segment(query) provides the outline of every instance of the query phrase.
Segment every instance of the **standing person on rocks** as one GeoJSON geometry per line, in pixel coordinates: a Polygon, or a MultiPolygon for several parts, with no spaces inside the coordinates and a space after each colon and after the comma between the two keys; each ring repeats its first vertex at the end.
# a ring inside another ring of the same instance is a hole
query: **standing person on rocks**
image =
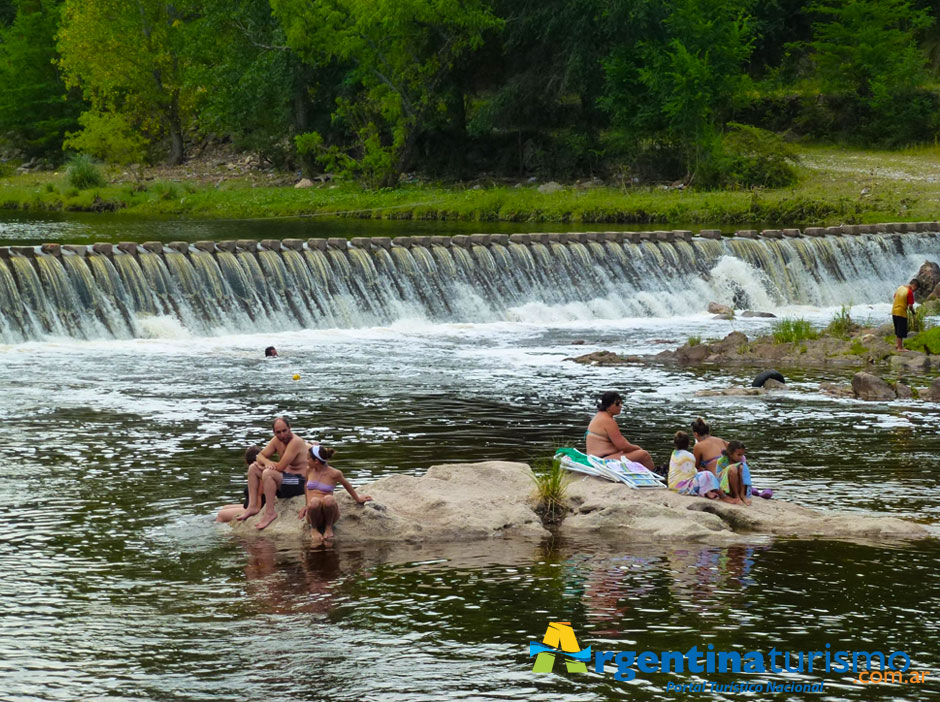
{"type": "Polygon", "coordinates": [[[264,496],[264,513],[255,526],[259,531],[265,528],[277,517],[275,502],[277,497],[288,498],[304,494],[304,477],[307,467],[306,455],[307,451],[307,444],[303,439],[292,432],[289,422],[285,417],[277,417],[273,424],[274,436],[258,455],[255,462],[249,467],[247,476],[248,486],[248,501],[247,510],[236,519],[243,521],[260,512],[262,507],[261,496],[264,496]],[[280,458],[276,461],[272,460],[275,455],[280,458]]]}
{"type": "Polygon", "coordinates": [[[623,437],[614,418],[621,413],[623,400],[618,393],[610,391],[602,394],[597,404],[597,413],[591,421],[585,434],[586,453],[601,458],[611,458],[616,459],[624,456],[629,460],[640,463],[650,470],[654,470],[654,463],[649,453],[641,447],[631,443],[623,437]]]}
{"type": "Polygon", "coordinates": [[[915,277],[906,285],[899,286],[894,295],[892,310],[892,316],[896,337],[896,350],[900,352],[904,350],[903,341],[906,337],[908,333],[908,310],[913,314],[914,298],[914,292],[919,288],[919,282],[915,277]]]}

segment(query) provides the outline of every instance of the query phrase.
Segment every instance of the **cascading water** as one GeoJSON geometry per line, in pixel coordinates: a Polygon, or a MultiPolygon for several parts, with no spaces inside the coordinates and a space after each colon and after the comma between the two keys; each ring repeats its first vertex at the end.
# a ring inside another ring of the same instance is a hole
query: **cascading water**
{"type": "Polygon", "coordinates": [[[524,243],[478,240],[465,247],[443,238],[409,246],[381,246],[244,250],[124,250],[107,253],[62,250],[49,255],[40,251],[5,250],[0,260],[0,340],[6,344],[58,335],[83,339],[145,336],[149,317],[171,317],[190,334],[207,335],[233,332],[377,325],[415,316],[441,322],[545,321],[675,315],[699,311],[708,299],[758,309],[800,304],[820,306],[885,302],[898,283],[907,279],[925,258],[940,259],[940,232],[775,239],[698,239],[671,241],[552,241],[524,243]]]}

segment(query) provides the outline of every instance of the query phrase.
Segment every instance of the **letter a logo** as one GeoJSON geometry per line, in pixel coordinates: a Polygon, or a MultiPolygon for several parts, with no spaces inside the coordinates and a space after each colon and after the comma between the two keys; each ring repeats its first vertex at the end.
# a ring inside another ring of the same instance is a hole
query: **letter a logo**
{"type": "Polygon", "coordinates": [[[574,632],[569,622],[550,622],[541,644],[529,641],[529,656],[537,655],[532,672],[543,673],[552,672],[557,655],[562,655],[565,659],[566,666],[569,673],[580,672],[587,672],[586,662],[590,660],[591,652],[590,647],[582,650],[579,645],[574,632]]]}

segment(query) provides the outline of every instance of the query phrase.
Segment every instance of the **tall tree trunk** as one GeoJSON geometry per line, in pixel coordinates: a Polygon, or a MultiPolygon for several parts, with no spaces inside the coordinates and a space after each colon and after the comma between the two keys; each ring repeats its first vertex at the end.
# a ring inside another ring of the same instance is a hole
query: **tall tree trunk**
{"type": "Polygon", "coordinates": [[[178,100],[178,96],[174,95],[170,104],[168,117],[170,137],[170,152],[168,161],[170,165],[180,165],[184,160],[184,147],[183,134],[178,100]]]}

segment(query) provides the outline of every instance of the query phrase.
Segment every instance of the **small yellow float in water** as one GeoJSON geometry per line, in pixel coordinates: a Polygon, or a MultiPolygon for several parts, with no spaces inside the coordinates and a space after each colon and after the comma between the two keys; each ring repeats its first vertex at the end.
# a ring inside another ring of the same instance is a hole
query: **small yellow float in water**
{"type": "Polygon", "coordinates": [[[300,375],[298,374],[294,374],[292,377],[293,380],[296,381],[300,379],[300,375]]]}

